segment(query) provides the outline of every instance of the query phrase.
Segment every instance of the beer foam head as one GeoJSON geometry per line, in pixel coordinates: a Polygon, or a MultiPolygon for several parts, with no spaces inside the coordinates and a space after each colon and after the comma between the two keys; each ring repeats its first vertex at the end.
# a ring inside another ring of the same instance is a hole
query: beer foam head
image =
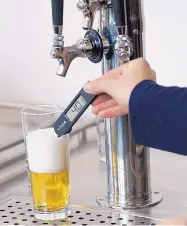
{"type": "Polygon", "coordinates": [[[27,151],[28,161],[30,171],[37,173],[56,173],[64,170],[68,168],[69,162],[69,156],[68,141],[67,136],[58,138],[54,130],[54,128],[48,128],[44,129],[39,129],[35,131],[31,131],[27,133],[26,140],[27,151]]]}

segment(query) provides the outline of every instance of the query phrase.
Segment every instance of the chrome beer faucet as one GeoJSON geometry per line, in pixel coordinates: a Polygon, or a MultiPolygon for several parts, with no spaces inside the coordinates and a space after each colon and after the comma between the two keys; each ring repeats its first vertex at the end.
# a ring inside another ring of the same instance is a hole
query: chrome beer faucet
{"type": "MultiPolygon", "coordinates": [[[[83,14],[84,19],[82,28],[86,31],[83,39],[78,40],[75,45],[64,47],[62,31],[63,31],[63,18],[64,0],[51,0],[52,4],[52,13],[54,32],[53,44],[51,52],[51,56],[59,61],[59,67],[56,74],[65,77],[72,61],[77,57],[88,58],[91,62],[96,63],[101,62],[103,74],[118,66],[136,58],[143,57],[143,25],[142,0],[78,0],[77,7],[83,14]],[[98,25],[97,29],[93,29],[94,20],[98,14],[98,25]]],[[[163,199],[159,192],[152,192],[151,187],[150,162],[149,148],[135,144],[132,135],[128,116],[127,115],[104,120],[107,176],[108,186],[108,192],[107,197],[97,198],[99,204],[114,208],[134,209],[151,206],[157,204],[163,199]]]]}
{"type": "Polygon", "coordinates": [[[59,66],[56,74],[65,77],[67,73],[69,67],[71,63],[74,59],[78,57],[87,58],[94,63],[99,63],[102,59],[104,53],[108,52],[110,45],[108,41],[104,36],[100,35],[97,31],[92,29],[96,11],[100,9],[104,4],[103,0],[95,0],[90,1],[80,0],[77,5],[78,9],[83,12],[84,18],[83,29],[87,30],[84,38],[77,41],[77,43],[71,46],[65,47],[64,46],[62,31],[63,29],[63,10],[64,0],[52,0],[52,9],[54,33],[53,42],[53,47],[51,51],[51,56],[59,60],[59,66]]]}

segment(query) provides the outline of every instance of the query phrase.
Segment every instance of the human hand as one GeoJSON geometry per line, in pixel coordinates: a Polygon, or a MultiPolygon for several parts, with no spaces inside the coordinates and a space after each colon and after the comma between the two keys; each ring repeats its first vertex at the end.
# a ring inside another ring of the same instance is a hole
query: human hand
{"type": "Polygon", "coordinates": [[[155,81],[155,73],[150,67],[149,63],[145,60],[141,58],[136,59],[129,62],[130,63],[124,64],[114,69],[113,69],[103,76],[99,78],[89,82],[85,84],[84,89],[87,93],[99,95],[97,99],[93,102],[93,106],[92,110],[93,114],[98,115],[102,118],[108,118],[128,114],[129,108],[129,102],[130,96],[133,90],[137,84],[144,80],[150,80],[155,81]]]}

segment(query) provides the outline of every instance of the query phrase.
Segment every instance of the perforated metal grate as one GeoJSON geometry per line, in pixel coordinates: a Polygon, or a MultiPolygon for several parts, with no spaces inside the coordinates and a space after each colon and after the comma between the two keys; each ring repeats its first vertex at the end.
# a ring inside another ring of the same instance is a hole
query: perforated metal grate
{"type": "Polygon", "coordinates": [[[149,218],[140,217],[131,215],[111,212],[107,212],[76,207],[72,207],[72,213],[70,217],[66,220],[62,220],[57,222],[43,222],[37,221],[34,217],[33,209],[32,208],[32,204],[30,200],[16,199],[9,199],[0,205],[0,225],[80,225],[84,226],[89,225],[124,225],[122,226],[129,225],[155,225],[159,223],[159,222],[149,218]]]}

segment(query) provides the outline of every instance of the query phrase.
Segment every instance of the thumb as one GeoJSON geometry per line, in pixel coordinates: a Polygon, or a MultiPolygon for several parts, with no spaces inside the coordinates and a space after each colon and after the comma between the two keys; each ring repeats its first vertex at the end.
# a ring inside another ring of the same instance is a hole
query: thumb
{"type": "Polygon", "coordinates": [[[87,82],[84,86],[83,88],[85,91],[86,92],[92,94],[98,95],[99,94],[106,93],[110,95],[112,90],[113,90],[115,86],[116,78],[114,77],[103,77],[96,79],[92,81],[87,82]]]}

